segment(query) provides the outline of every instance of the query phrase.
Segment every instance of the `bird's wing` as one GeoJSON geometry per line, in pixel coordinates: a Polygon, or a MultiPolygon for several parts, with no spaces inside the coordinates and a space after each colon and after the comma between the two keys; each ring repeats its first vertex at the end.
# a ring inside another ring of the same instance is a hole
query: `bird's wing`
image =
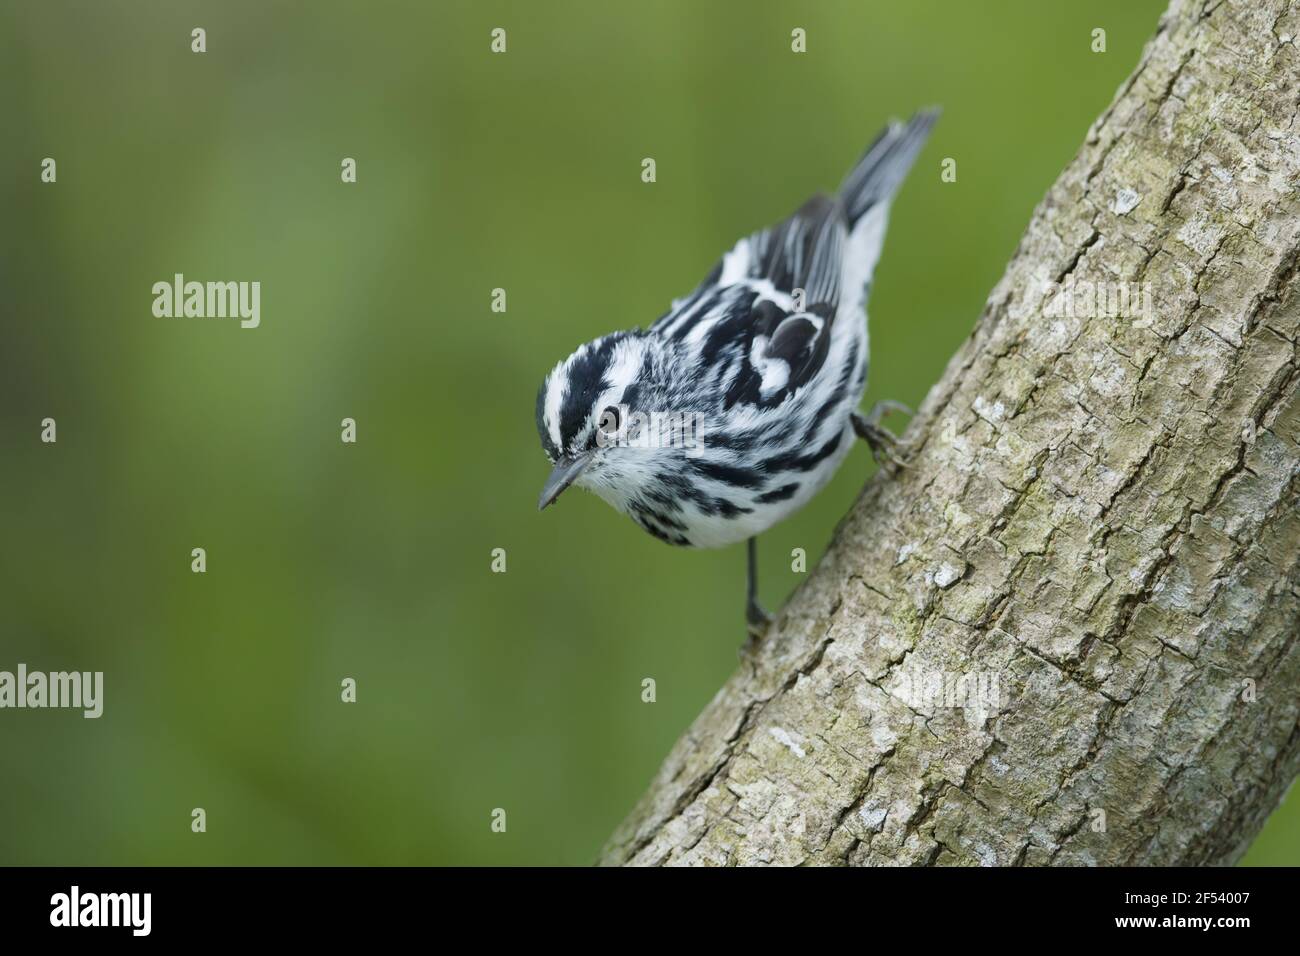
{"type": "Polygon", "coordinates": [[[766,406],[781,403],[824,366],[830,343],[830,330],[842,299],[848,308],[861,306],[883,241],[888,205],[917,157],[939,114],[934,109],[917,112],[907,123],[891,122],[877,137],[845,179],[836,197],[816,196],[784,221],[744,238],[724,256],[690,296],[674,302],[672,309],[652,326],[652,333],[697,346],[695,374],[713,378],[725,392],[727,406],[741,401],[766,406]]]}
{"type": "Polygon", "coordinates": [[[671,310],[651,327],[655,334],[697,345],[704,376],[714,368],[726,369],[726,403],[745,402],[764,405],[777,404],[817,373],[825,359],[830,341],[829,330],[839,305],[843,251],[848,233],[843,209],[835,199],[818,195],[784,221],[744,238],[722,259],[689,297],[675,301],[671,310]]]}

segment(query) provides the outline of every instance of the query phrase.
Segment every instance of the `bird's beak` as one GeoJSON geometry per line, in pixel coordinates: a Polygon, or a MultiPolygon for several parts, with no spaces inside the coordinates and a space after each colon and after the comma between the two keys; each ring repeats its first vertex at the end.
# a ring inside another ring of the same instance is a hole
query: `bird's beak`
{"type": "Polygon", "coordinates": [[[554,502],[565,489],[571,485],[591,461],[591,453],[586,453],[571,457],[562,457],[554,466],[542,489],[538,504],[539,511],[543,509],[554,502]]]}

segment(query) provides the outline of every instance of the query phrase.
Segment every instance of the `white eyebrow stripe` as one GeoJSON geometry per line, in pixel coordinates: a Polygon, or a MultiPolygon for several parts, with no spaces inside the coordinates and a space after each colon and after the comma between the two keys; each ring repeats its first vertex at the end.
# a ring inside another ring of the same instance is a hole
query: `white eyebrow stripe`
{"type": "Polygon", "coordinates": [[[550,377],[544,409],[544,419],[550,436],[555,448],[561,452],[563,451],[559,427],[560,411],[567,382],[567,367],[569,359],[557,364],[550,377]]]}
{"type": "Polygon", "coordinates": [[[606,370],[604,377],[610,384],[610,391],[616,391],[620,397],[625,389],[637,379],[642,363],[642,353],[629,342],[624,341],[615,346],[613,358],[606,370]]]}

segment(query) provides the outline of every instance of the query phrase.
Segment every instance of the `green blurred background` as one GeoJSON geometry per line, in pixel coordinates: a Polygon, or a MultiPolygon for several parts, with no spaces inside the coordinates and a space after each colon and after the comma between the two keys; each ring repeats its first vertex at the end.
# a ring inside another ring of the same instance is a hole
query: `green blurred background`
{"type": "MultiPolygon", "coordinates": [[[[0,711],[0,863],[363,864],[586,863],[641,793],[672,744],[733,669],[742,638],[743,549],[697,553],[664,547],[591,495],[575,493],[539,516],[535,496],[548,469],[532,423],[535,392],[545,371],[582,340],[652,321],[739,237],[836,184],[886,118],[937,102],[946,114],[898,202],[873,294],[871,400],[919,401],[971,328],[1038,201],[1135,63],[1165,4],[1161,0],[1094,2],[596,2],[4,2],[0,9],[0,189],[0,494],[0,668],[106,671],[105,715],[95,722],[66,711],[0,711]],[[152,284],[178,272],[200,280],[262,281],[262,324],[152,317],[152,284]],[[38,442],[43,417],[58,419],[58,444],[38,442]],[[507,28],[508,53],[489,53],[489,31],[507,28]],[[958,158],[958,182],[940,183],[939,160],[958,158]],[[357,678],[358,703],[339,703],[340,680],[357,678]],[[341,418],[358,420],[358,444],[340,443],[341,418]],[[357,159],[359,183],[340,183],[341,158],[357,159]],[[208,573],[190,573],[191,548],[207,548],[208,573]],[[38,181],[45,156],[58,160],[57,185],[38,181]],[[190,833],[190,809],[207,810],[208,833],[190,833]],[[790,53],[791,28],[807,30],[808,53],[790,53]],[[508,573],[490,573],[491,549],[507,549],[508,573]],[[208,53],[190,52],[190,30],[206,28],[208,53]],[[493,287],[507,289],[508,312],[488,310],[493,287]],[[657,159],[658,183],[640,182],[644,156],[657,159]],[[658,702],[641,703],[642,678],[657,679],[658,702]],[[1096,26],[1108,30],[1108,52],[1089,51],[1096,26]],[[489,830],[495,807],[508,811],[506,834],[489,830]]],[[[815,561],[873,465],[860,447],[813,505],[764,537],[762,592],[776,606],[797,583],[787,556],[798,545],[815,561]]],[[[1297,798],[1275,815],[1247,859],[1258,864],[1300,861],[1297,798]]]]}

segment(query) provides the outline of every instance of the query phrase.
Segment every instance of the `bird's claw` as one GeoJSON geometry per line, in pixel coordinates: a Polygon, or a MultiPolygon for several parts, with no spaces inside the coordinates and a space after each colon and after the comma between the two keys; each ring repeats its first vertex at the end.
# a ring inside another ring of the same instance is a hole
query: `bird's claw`
{"type": "Polygon", "coordinates": [[[889,412],[900,412],[911,415],[913,411],[902,403],[894,401],[882,401],[877,403],[866,416],[857,411],[852,414],[851,419],[855,433],[869,445],[873,456],[878,465],[891,464],[898,468],[906,468],[909,464],[908,459],[900,456],[901,444],[898,438],[880,424],[880,420],[889,412]]]}

